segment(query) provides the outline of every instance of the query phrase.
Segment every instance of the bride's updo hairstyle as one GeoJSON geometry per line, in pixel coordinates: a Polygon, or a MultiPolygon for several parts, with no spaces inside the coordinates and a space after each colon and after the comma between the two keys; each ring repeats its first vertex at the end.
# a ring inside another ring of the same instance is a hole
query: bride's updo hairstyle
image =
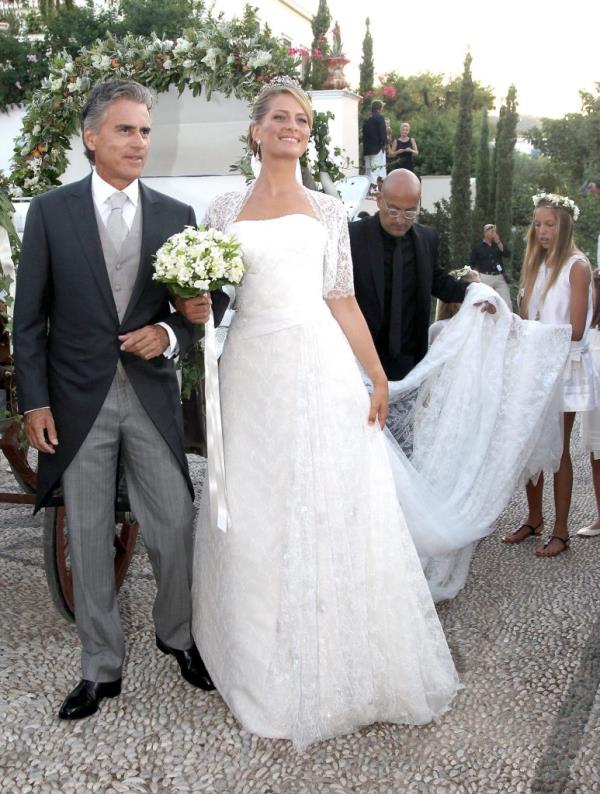
{"type": "Polygon", "coordinates": [[[544,297],[557,280],[562,267],[569,257],[578,251],[574,237],[574,223],[578,216],[580,210],[570,198],[556,194],[541,193],[533,197],[534,209],[534,217],[528,232],[526,248],[521,275],[521,283],[523,299],[527,305],[541,265],[545,262],[550,274],[544,290],[544,297]],[[551,209],[555,217],[557,229],[553,247],[549,250],[545,250],[537,240],[535,228],[535,210],[542,207],[551,209]]]}
{"type": "Polygon", "coordinates": [[[309,126],[312,130],[313,120],[313,110],[309,96],[304,92],[296,79],[285,77],[276,77],[262,88],[252,106],[251,121],[247,137],[247,144],[255,156],[261,159],[259,148],[252,135],[252,125],[260,124],[268,112],[273,98],[281,94],[289,94],[298,102],[307,116],[309,126]]]}

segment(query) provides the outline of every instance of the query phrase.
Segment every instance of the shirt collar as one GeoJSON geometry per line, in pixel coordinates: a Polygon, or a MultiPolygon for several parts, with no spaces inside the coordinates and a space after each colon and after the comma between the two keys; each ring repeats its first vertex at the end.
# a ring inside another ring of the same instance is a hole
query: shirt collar
{"type": "MultiPolygon", "coordinates": [[[[113,194],[117,189],[100,177],[94,168],[92,175],[92,191],[93,197],[98,207],[102,206],[113,194]]],[[[126,194],[131,203],[136,207],[139,199],[139,180],[135,179],[121,191],[126,194]]]]}

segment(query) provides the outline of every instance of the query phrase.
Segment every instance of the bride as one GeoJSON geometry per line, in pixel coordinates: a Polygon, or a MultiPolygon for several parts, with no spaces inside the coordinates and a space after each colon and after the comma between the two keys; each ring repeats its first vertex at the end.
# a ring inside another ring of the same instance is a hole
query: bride
{"type": "Polygon", "coordinates": [[[262,736],[291,739],[298,748],[379,721],[422,725],[444,713],[460,686],[438,617],[398,500],[382,429],[387,415],[387,380],[354,297],[346,215],[340,201],[305,189],[296,181],[296,164],[307,145],[313,118],[309,98],[290,81],[264,87],[254,104],[249,140],[262,164],[259,177],[248,190],[219,196],[207,211],[207,225],[234,233],[242,247],[247,274],[237,293],[237,310],[220,364],[221,395],[227,492],[231,524],[226,534],[210,524],[209,488],[203,489],[195,554],[194,633],[200,652],[221,695],[245,729],[262,736]],[[355,357],[375,384],[369,399],[355,357]]]}

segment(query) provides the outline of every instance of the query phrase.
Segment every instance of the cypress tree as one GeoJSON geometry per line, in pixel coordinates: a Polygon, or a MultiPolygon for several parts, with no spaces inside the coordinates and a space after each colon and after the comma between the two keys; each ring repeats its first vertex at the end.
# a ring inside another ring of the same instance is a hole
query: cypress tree
{"type": "Polygon", "coordinates": [[[450,227],[450,252],[453,267],[463,267],[468,261],[471,248],[471,214],[470,169],[472,133],[473,84],[471,70],[472,56],[468,52],[465,58],[463,74],[460,91],[459,112],[455,137],[454,158],[451,178],[450,227]]]}
{"type": "Polygon", "coordinates": [[[502,105],[499,112],[498,120],[496,125],[494,143],[491,159],[491,169],[489,187],[488,210],[489,214],[492,219],[488,222],[495,222],[496,214],[496,196],[497,174],[497,158],[499,142],[502,136],[502,126],[505,114],[505,107],[502,105]]]}
{"type": "Polygon", "coordinates": [[[483,107],[480,137],[477,166],[476,183],[476,197],[474,218],[473,225],[473,237],[474,241],[478,240],[484,223],[493,222],[488,219],[491,217],[490,206],[490,166],[489,133],[488,115],[487,108],[483,107]]]}
{"type": "Polygon", "coordinates": [[[370,20],[366,17],[366,30],[362,44],[362,60],[360,66],[359,93],[362,97],[366,96],[367,92],[373,91],[374,83],[373,40],[370,31],[370,20]]]}
{"type": "Polygon", "coordinates": [[[321,89],[327,77],[327,71],[326,60],[329,55],[329,46],[327,37],[331,23],[331,15],[328,7],[327,0],[319,0],[319,5],[316,15],[313,17],[311,25],[313,33],[313,37],[311,59],[310,82],[313,89],[321,89]]]}
{"type": "Polygon", "coordinates": [[[509,88],[504,107],[504,114],[501,113],[502,122],[500,132],[496,142],[497,152],[496,160],[497,166],[495,201],[495,220],[500,238],[504,241],[510,241],[512,232],[512,195],[514,164],[514,150],[517,138],[517,126],[519,118],[517,107],[516,87],[512,84],[509,88]]]}

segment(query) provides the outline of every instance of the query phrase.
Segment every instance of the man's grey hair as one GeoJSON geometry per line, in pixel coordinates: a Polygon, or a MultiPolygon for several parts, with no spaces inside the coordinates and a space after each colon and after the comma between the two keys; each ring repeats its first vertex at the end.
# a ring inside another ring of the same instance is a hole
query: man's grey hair
{"type": "MultiPolygon", "coordinates": [[[[150,113],[154,100],[154,95],[150,90],[135,81],[124,79],[111,79],[97,83],[93,88],[81,112],[81,133],[88,127],[97,132],[101,125],[110,104],[118,99],[125,99],[145,105],[150,113]]],[[[88,149],[84,141],[85,155],[91,163],[95,162],[94,152],[88,149]]]]}

